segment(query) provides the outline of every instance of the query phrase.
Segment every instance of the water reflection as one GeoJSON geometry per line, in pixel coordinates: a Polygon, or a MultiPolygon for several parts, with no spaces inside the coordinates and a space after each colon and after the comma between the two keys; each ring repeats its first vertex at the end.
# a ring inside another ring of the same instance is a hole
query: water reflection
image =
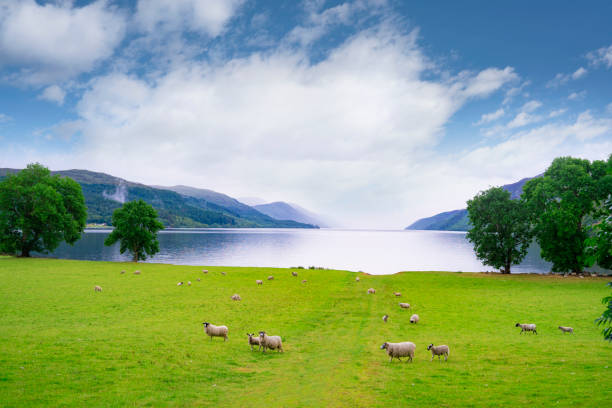
{"type": "MultiPolygon", "coordinates": [[[[312,230],[290,229],[172,229],[159,233],[160,253],[146,262],[197,265],[253,266],[285,267],[296,266],[318,266],[337,269],[360,270],[374,274],[386,274],[406,270],[486,271],[493,269],[485,266],[475,258],[472,246],[465,238],[465,233],[440,231],[412,231],[342,230],[330,229],[312,230]]],[[[119,246],[106,247],[103,243],[110,230],[88,230],[74,246],[63,244],[50,256],[61,258],[92,260],[130,261],[130,255],[119,253],[119,246]]],[[[514,273],[545,273],[550,271],[550,264],[540,259],[538,247],[532,247],[523,263],[512,268],[514,273]]]]}

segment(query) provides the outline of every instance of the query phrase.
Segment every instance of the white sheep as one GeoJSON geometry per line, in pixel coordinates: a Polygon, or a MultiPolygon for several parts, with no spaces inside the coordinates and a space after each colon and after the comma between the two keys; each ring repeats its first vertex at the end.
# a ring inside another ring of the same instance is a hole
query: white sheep
{"type": "Polygon", "coordinates": [[[119,273],[121,274],[125,274],[126,272],[127,271],[123,270],[119,273]]]}
{"type": "Polygon", "coordinates": [[[382,320],[386,323],[388,319],[389,316],[386,314],[382,317],[382,320]]]}
{"type": "Polygon", "coordinates": [[[205,269],[201,271],[204,273],[205,274],[209,273],[208,272],[208,270],[205,269]]]}
{"type": "Polygon", "coordinates": [[[190,287],[192,283],[191,282],[191,281],[188,281],[187,283],[190,287]]]}
{"type": "Polygon", "coordinates": [[[181,281],[177,283],[177,286],[182,286],[183,284],[183,282],[181,281]]]}
{"type": "Polygon", "coordinates": [[[270,276],[268,276],[267,280],[273,280],[274,278],[272,275],[270,276]]]}
{"type": "Polygon", "coordinates": [[[240,301],[241,299],[240,295],[236,294],[235,294],[231,296],[231,299],[235,301],[240,301]]]}
{"type": "Polygon", "coordinates": [[[571,327],[562,326],[558,326],[559,329],[564,333],[569,333],[573,334],[573,328],[571,327]]]}
{"type": "Polygon", "coordinates": [[[409,357],[408,361],[412,362],[415,352],[416,347],[414,343],[410,342],[392,343],[386,342],[379,348],[383,349],[387,349],[387,353],[390,357],[390,362],[392,362],[393,358],[398,358],[401,362],[401,357],[409,357]]]}
{"type": "Polygon", "coordinates": [[[522,331],[518,334],[522,334],[524,332],[533,332],[537,335],[536,325],[534,324],[524,324],[516,323],[515,327],[521,327],[522,331]]]}
{"type": "Polygon", "coordinates": [[[374,288],[369,288],[367,291],[368,294],[375,294],[376,292],[374,288]]]}
{"type": "Polygon", "coordinates": [[[294,271],[290,272],[292,273],[292,276],[297,277],[298,275],[298,273],[294,271]]]}
{"type": "Polygon", "coordinates": [[[259,351],[261,348],[261,344],[260,337],[256,336],[255,337],[255,333],[251,334],[247,333],[248,339],[248,343],[251,347],[252,352],[253,350],[253,346],[255,345],[259,346],[259,351]]]}
{"type": "Polygon", "coordinates": [[[200,282],[201,280],[201,278],[197,278],[197,281],[200,282]]]}
{"type": "Polygon", "coordinates": [[[263,283],[263,281],[261,280],[256,280],[256,284],[258,285],[262,285],[263,283]]]}
{"type": "Polygon", "coordinates": [[[415,324],[419,322],[420,319],[419,318],[418,314],[413,314],[410,318],[410,323],[411,323],[415,324]]]}
{"type": "Polygon", "coordinates": [[[210,336],[211,342],[213,337],[224,337],[225,342],[228,338],[228,330],[227,326],[216,326],[208,322],[203,322],[205,333],[210,336]]]}
{"type": "Polygon", "coordinates": [[[135,271],[134,272],[135,275],[140,275],[141,273],[141,271],[139,270],[137,270],[135,271]]]}
{"type": "Polygon", "coordinates": [[[221,274],[225,276],[226,274],[227,273],[222,271],[221,274]]]}
{"type": "Polygon", "coordinates": [[[94,288],[95,292],[102,292],[102,287],[97,285],[94,288]]]}
{"type": "Polygon", "coordinates": [[[430,350],[432,354],[432,357],[430,361],[433,361],[434,356],[438,356],[440,362],[440,357],[443,356],[445,357],[445,361],[447,361],[449,354],[449,346],[445,345],[434,346],[432,342],[427,348],[427,350],[430,350]]]}
{"type": "Polygon", "coordinates": [[[399,304],[400,308],[408,309],[410,308],[410,304],[409,303],[405,303],[401,302],[399,304]]]}
{"type": "Polygon", "coordinates": [[[401,293],[399,292],[394,292],[394,296],[399,297],[401,296],[401,293]]]}
{"type": "Polygon", "coordinates": [[[307,280],[304,279],[304,281],[303,279],[301,283],[303,284],[307,283],[307,280]]]}
{"type": "Polygon", "coordinates": [[[357,282],[361,281],[360,280],[359,276],[358,278],[357,276],[355,280],[357,281],[355,282],[357,282]]]}
{"type": "Polygon", "coordinates": [[[260,331],[260,344],[263,348],[263,352],[264,354],[267,348],[272,349],[272,350],[276,349],[277,351],[284,352],[282,346],[282,340],[280,336],[268,336],[264,331],[260,331]]]}

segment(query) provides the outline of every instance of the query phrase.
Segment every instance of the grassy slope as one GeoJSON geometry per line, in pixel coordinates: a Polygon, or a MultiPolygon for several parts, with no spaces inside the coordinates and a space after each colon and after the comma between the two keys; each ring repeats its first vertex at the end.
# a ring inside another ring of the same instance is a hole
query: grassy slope
{"type": "Polygon", "coordinates": [[[197,267],[150,264],[128,264],[0,257],[0,406],[206,406],[216,404],[224,406],[412,406],[494,406],[524,404],[543,406],[611,406],[610,373],[612,369],[612,346],[604,342],[592,321],[602,310],[600,299],[608,292],[603,279],[442,273],[407,273],[390,276],[362,276],[359,284],[354,281],[355,274],[341,271],[299,270],[299,278],[291,277],[288,269],[211,267],[206,275],[197,267]],[[245,333],[262,329],[283,336],[286,354],[250,352],[245,333]],[[414,364],[391,363],[379,346],[385,341],[414,341],[418,347],[414,364]],[[205,320],[230,326],[229,341],[205,339],[201,322],[205,320]],[[449,363],[429,362],[428,342],[449,344],[451,351],[449,363]],[[411,311],[400,310],[392,291],[402,291],[402,301],[410,302],[422,321],[416,327],[408,324],[411,311]],[[538,323],[539,335],[519,335],[516,321],[538,323]],[[576,335],[564,335],[555,328],[558,324],[574,326],[576,335]],[[271,274],[277,278],[257,287],[254,282],[271,274]],[[179,280],[192,280],[193,286],[176,287],[179,280]],[[231,302],[230,295],[240,293],[243,302],[231,302]],[[376,295],[366,295],[368,286],[378,289],[376,295]],[[93,285],[102,285],[104,292],[94,294],[93,285]],[[391,316],[387,325],[380,318],[385,312],[391,316]],[[131,274],[137,268],[143,272],[140,276],[131,274]]]}

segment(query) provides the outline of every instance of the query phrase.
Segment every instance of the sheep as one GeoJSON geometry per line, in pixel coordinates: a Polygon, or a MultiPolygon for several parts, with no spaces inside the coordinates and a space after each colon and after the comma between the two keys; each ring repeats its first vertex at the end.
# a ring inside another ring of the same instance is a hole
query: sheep
{"type": "Polygon", "coordinates": [[[136,270],[135,272],[134,270],[134,275],[140,275],[141,273],[141,271],[140,270],[136,270]]]}
{"type": "Polygon", "coordinates": [[[398,358],[401,362],[401,357],[409,357],[408,361],[412,363],[416,347],[414,343],[410,342],[392,343],[386,342],[379,348],[383,349],[387,349],[387,353],[390,357],[390,362],[392,362],[393,358],[398,358]]]}
{"type": "Polygon", "coordinates": [[[227,273],[222,271],[221,274],[221,275],[225,276],[226,274],[227,273]]]}
{"type": "Polygon", "coordinates": [[[360,280],[359,276],[358,278],[357,276],[355,280],[357,281],[355,282],[357,282],[361,281],[360,280]]]}
{"type": "Polygon", "coordinates": [[[427,348],[427,350],[430,350],[432,354],[432,357],[430,361],[433,361],[434,356],[438,356],[440,362],[440,358],[443,354],[446,362],[449,355],[449,346],[445,345],[434,346],[432,342],[427,348]]]}
{"type": "Polygon", "coordinates": [[[256,280],[256,284],[258,285],[262,285],[263,283],[263,281],[261,280],[256,280]]]}
{"type": "Polygon", "coordinates": [[[97,285],[94,288],[95,292],[102,292],[102,287],[97,285]]]}
{"type": "Polygon", "coordinates": [[[235,294],[231,296],[231,299],[235,301],[240,301],[241,299],[240,295],[236,294],[235,294]]]}
{"type": "Polygon", "coordinates": [[[209,273],[208,272],[208,270],[205,269],[201,271],[204,273],[205,274],[209,273]]]}
{"type": "Polygon", "coordinates": [[[537,335],[536,325],[534,324],[524,324],[516,323],[515,327],[521,327],[522,331],[518,334],[522,334],[524,332],[533,332],[537,335]]]}
{"type": "Polygon", "coordinates": [[[307,283],[307,280],[304,279],[304,281],[303,279],[301,283],[303,284],[307,283]]]}
{"type": "Polygon", "coordinates": [[[183,284],[183,282],[181,281],[177,283],[177,286],[182,286],[183,284]]]}
{"type": "Polygon", "coordinates": [[[253,346],[255,345],[259,346],[258,352],[261,348],[261,342],[260,337],[256,336],[255,337],[255,333],[252,334],[246,333],[248,337],[248,343],[251,347],[252,352],[253,350],[253,346]]]}
{"type": "Polygon", "coordinates": [[[297,277],[298,275],[298,273],[294,271],[290,272],[292,273],[292,276],[297,277]]]}
{"type": "Polygon", "coordinates": [[[394,292],[394,296],[399,297],[401,297],[401,293],[399,292],[394,292]]]}
{"type": "Polygon", "coordinates": [[[267,348],[274,350],[275,348],[276,350],[284,353],[282,346],[282,340],[280,336],[268,336],[264,331],[260,331],[260,344],[263,348],[263,352],[264,354],[267,348]]]}
{"type": "Polygon", "coordinates": [[[127,271],[123,270],[119,273],[121,274],[125,274],[126,272],[127,271]]]}
{"type": "Polygon", "coordinates": [[[369,288],[367,291],[368,294],[375,294],[376,292],[374,288],[369,288]]]}
{"type": "Polygon", "coordinates": [[[573,334],[573,328],[571,327],[561,326],[557,327],[564,333],[569,333],[573,334]]]}
{"type": "Polygon", "coordinates": [[[410,323],[411,323],[415,324],[419,322],[419,318],[418,314],[413,314],[410,318],[410,323]]]}
{"type": "Polygon", "coordinates": [[[201,278],[197,278],[197,281],[200,282],[201,280],[201,278]]]}
{"type": "Polygon", "coordinates": [[[271,275],[269,276],[268,276],[267,280],[272,280],[275,278],[271,275]]]}
{"type": "Polygon", "coordinates": [[[389,316],[386,314],[382,317],[382,320],[386,323],[388,319],[389,316]]]}
{"type": "Polygon", "coordinates": [[[216,326],[208,322],[203,322],[205,333],[210,336],[211,342],[213,337],[224,337],[224,341],[227,341],[228,337],[228,330],[227,326],[216,326]]]}
{"type": "Polygon", "coordinates": [[[187,283],[190,287],[192,283],[191,282],[191,281],[188,281],[187,283]]]}
{"type": "Polygon", "coordinates": [[[400,308],[407,309],[411,308],[409,303],[405,303],[401,302],[399,304],[400,308]]]}

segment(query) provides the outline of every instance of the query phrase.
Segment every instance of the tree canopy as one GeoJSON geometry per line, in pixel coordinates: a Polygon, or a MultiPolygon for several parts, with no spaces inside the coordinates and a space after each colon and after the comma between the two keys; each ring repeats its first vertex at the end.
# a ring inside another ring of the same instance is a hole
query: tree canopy
{"type": "Polygon", "coordinates": [[[153,207],[141,200],[126,203],[120,208],[115,210],[112,217],[112,224],[115,228],[105,241],[105,245],[109,246],[115,244],[118,240],[120,243],[120,253],[128,251],[132,254],[134,263],[146,259],[147,255],[152,256],[159,251],[159,244],[156,233],[164,228],[163,224],[159,221],[157,213],[153,207]]]}
{"type": "Polygon", "coordinates": [[[607,175],[607,164],[603,161],[595,161],[591,163],[587,160],[569,157],[561,157],[554,160],[543,176],[529,181],[524,187],[521,199],[529,209],[537,241],[540,246],[542,258],[553,263],[552,271],[559,272],[570,271],[580,273],[589,264],[585,241],[596,211],[612,191],[612,176],[607,175]]]}
{"type": "Polygon", "coordinates": [[[485,264],[502,270],[503,273],[510,273],[512,264],[519,264],[527,253],[532,237],[530,225],[526,209],[518,200],[512,200],[509,192],[500,187],[494,187],[477,195],[467,203],[467,208],[472,227],[467,234],[467,239],[473,243],[477,257],[485,264]]]}
{"type": "Polygon", "coordinates": [[[85,226],[87,214],[83,196],[80,185],[72,179],[66,177],[52,176],[47,168],[39,164],[29,164],[27,168],[14,175],[9,174],[0,184],[0,252],[11,253],[20,252],[21,256],[28,257],[33,251],[47,253],[55,250],[62,241],[72,244],[80,238],[85,226]]]}

